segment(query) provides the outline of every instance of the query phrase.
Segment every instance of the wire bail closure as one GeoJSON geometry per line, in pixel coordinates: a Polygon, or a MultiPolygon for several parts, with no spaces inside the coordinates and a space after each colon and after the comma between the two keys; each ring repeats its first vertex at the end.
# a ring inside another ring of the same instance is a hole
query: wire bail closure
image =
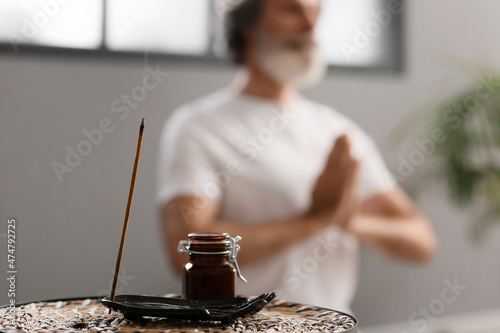
{"type": "Polygon", "coordinates": [[[230,262],[234,263],[236,270],[238,276],[243,282],[248,283],[248,282],[241,273],[236,258],[237,254],[241,247],[237,243],[243,238],[240,236],[232,237],[227,235],[225,241],[219,242],[192,242],[188,240],[181,240],[178,245],[177,249],[180,254],[188,253],[188,255],[195,254],[207,255],[222,254],[228,254],[230,262]],[[190,249],[192,243],[197,245],[202,244],[210,244],[212,245],[217,243],[224,244],[229,244],[229,249],[225,251],[214,252],[202,251],[195,251],[190,249]]]}

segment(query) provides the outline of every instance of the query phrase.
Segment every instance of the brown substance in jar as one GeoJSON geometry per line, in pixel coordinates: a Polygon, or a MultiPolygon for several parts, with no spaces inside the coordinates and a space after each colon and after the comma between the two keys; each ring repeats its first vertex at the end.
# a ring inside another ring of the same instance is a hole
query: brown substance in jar
{"type": "Polygon", "coordinates": [[[191,243],[190,247],[190,251],[199,252],[203,254],[191,253],[190,258],[190,262],[185,265],[183,272],[183,295],[189,299],[230,299],[235,297],[236,269],[229,260],[229,253],[221,254],[216,252],[229,252],[230,245],[227,240],[229,235],[225,233],[193,233],[188,235],[191,243]]]}

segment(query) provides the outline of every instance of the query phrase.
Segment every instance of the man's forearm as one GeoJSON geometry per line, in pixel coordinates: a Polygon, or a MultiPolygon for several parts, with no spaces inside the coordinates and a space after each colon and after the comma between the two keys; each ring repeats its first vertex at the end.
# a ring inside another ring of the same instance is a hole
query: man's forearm
{"type": "Polygon", "coordinates": [[[363,243],[369,246],[376,248],[392,257],[420,262],[426,262],[431,258],[436,246],[436,241],[434,235],[425,218],[417,214],[406,217],[398,217],[378,215],[366,213],[359,213],[353,217],[347,227],[347,231],[353,234],[363,243]]]}

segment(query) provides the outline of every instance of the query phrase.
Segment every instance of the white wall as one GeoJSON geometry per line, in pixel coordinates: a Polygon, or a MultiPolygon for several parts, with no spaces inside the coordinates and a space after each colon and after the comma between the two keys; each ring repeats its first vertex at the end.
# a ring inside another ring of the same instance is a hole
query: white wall
{"type": "MultiPolygon", "coordinates": [[[[0,218],[17,217],[18,302],[40,299],[97,295],[111,282],[122,226],[140,119],[145,116],[147,122],[136,188],[122,265],[126,285],[119,284],[121,293],[148,293],[179,292],[179,284],[167,267],[154,202],[154,180],[157,143],[163,123],[175,107],[227,84],[233,77],[234,69],[217,65],[173,62],[150,63],[171,74],[123,121],[111,109],[111,103],[123,93],[130,93],[133,87],[142,84],[143,61],[37,56],[0,56],[0,151],[1,161],[0,184],[0,218]],[[74,148],[84,137],[81,131],[97,128],[102,118],[109,118],[115,127],[81,164],[59,182],[51,166],[52,161],[64,162],[66,144],[74,148]]],[[[407,12],[407,68],[401,75],[332,72],[321,85],[304,93],[310,97],[336,107],[359,123],[384,147],[389,133],[406,116],[426,103],[451,93],[466,83],[467,79],[442,64],[442,53],[455,54],[475,64],[500,69],[500,47],[498,41],[500,2],[492,0],[410,0],[407,12]]],[[[444,280],[456,279],[468,287],[456,301],[446,306],[445,314],[500,307],[500,236],[497,231],[481,247],[473,247],[466,241],[468,216],[449,206],[437,191],[432,191],[418,204],[433,220],[440,242],[440,250],[434,262],[425,268],[394,262],[372,252],[363,252],[359,291],[354,304],[356,314],[364,325],[406,320],[421,307],[428,307],[445,287],[444,280]]],[[[397,166],[395,151],[384,149],[389,164],[394,171],[397,166]]],[[[6,268],[6,239],[0,238],[1,253],[0,266],[6,268]]],[[[6,293],[1,292],[0,305],[8,301],[6,293]]],[[[7,232],[4,222],[0,233],[7,232]]],[[[1,279],[1,291],[7,282],[1,279]]]]}

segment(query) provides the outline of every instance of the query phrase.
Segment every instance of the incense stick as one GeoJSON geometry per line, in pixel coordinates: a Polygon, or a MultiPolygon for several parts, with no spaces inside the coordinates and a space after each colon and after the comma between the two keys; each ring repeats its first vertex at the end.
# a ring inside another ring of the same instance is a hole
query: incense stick
{"type": "MultiPolygon", "coordinates": [[[[135,159],[131,181],[124,223],[122,233],[120,246],[117,258],[112,288],[110,297],[112,302],[114,301],[117,283],[121,262],[126,235],[130,213],[136,178],[140,155],[142,143],[144,128],[144,118],[142,118],[140,128],[135,159]]],[[[111,308],[108,312],[111,313],[111,308]]]]}

